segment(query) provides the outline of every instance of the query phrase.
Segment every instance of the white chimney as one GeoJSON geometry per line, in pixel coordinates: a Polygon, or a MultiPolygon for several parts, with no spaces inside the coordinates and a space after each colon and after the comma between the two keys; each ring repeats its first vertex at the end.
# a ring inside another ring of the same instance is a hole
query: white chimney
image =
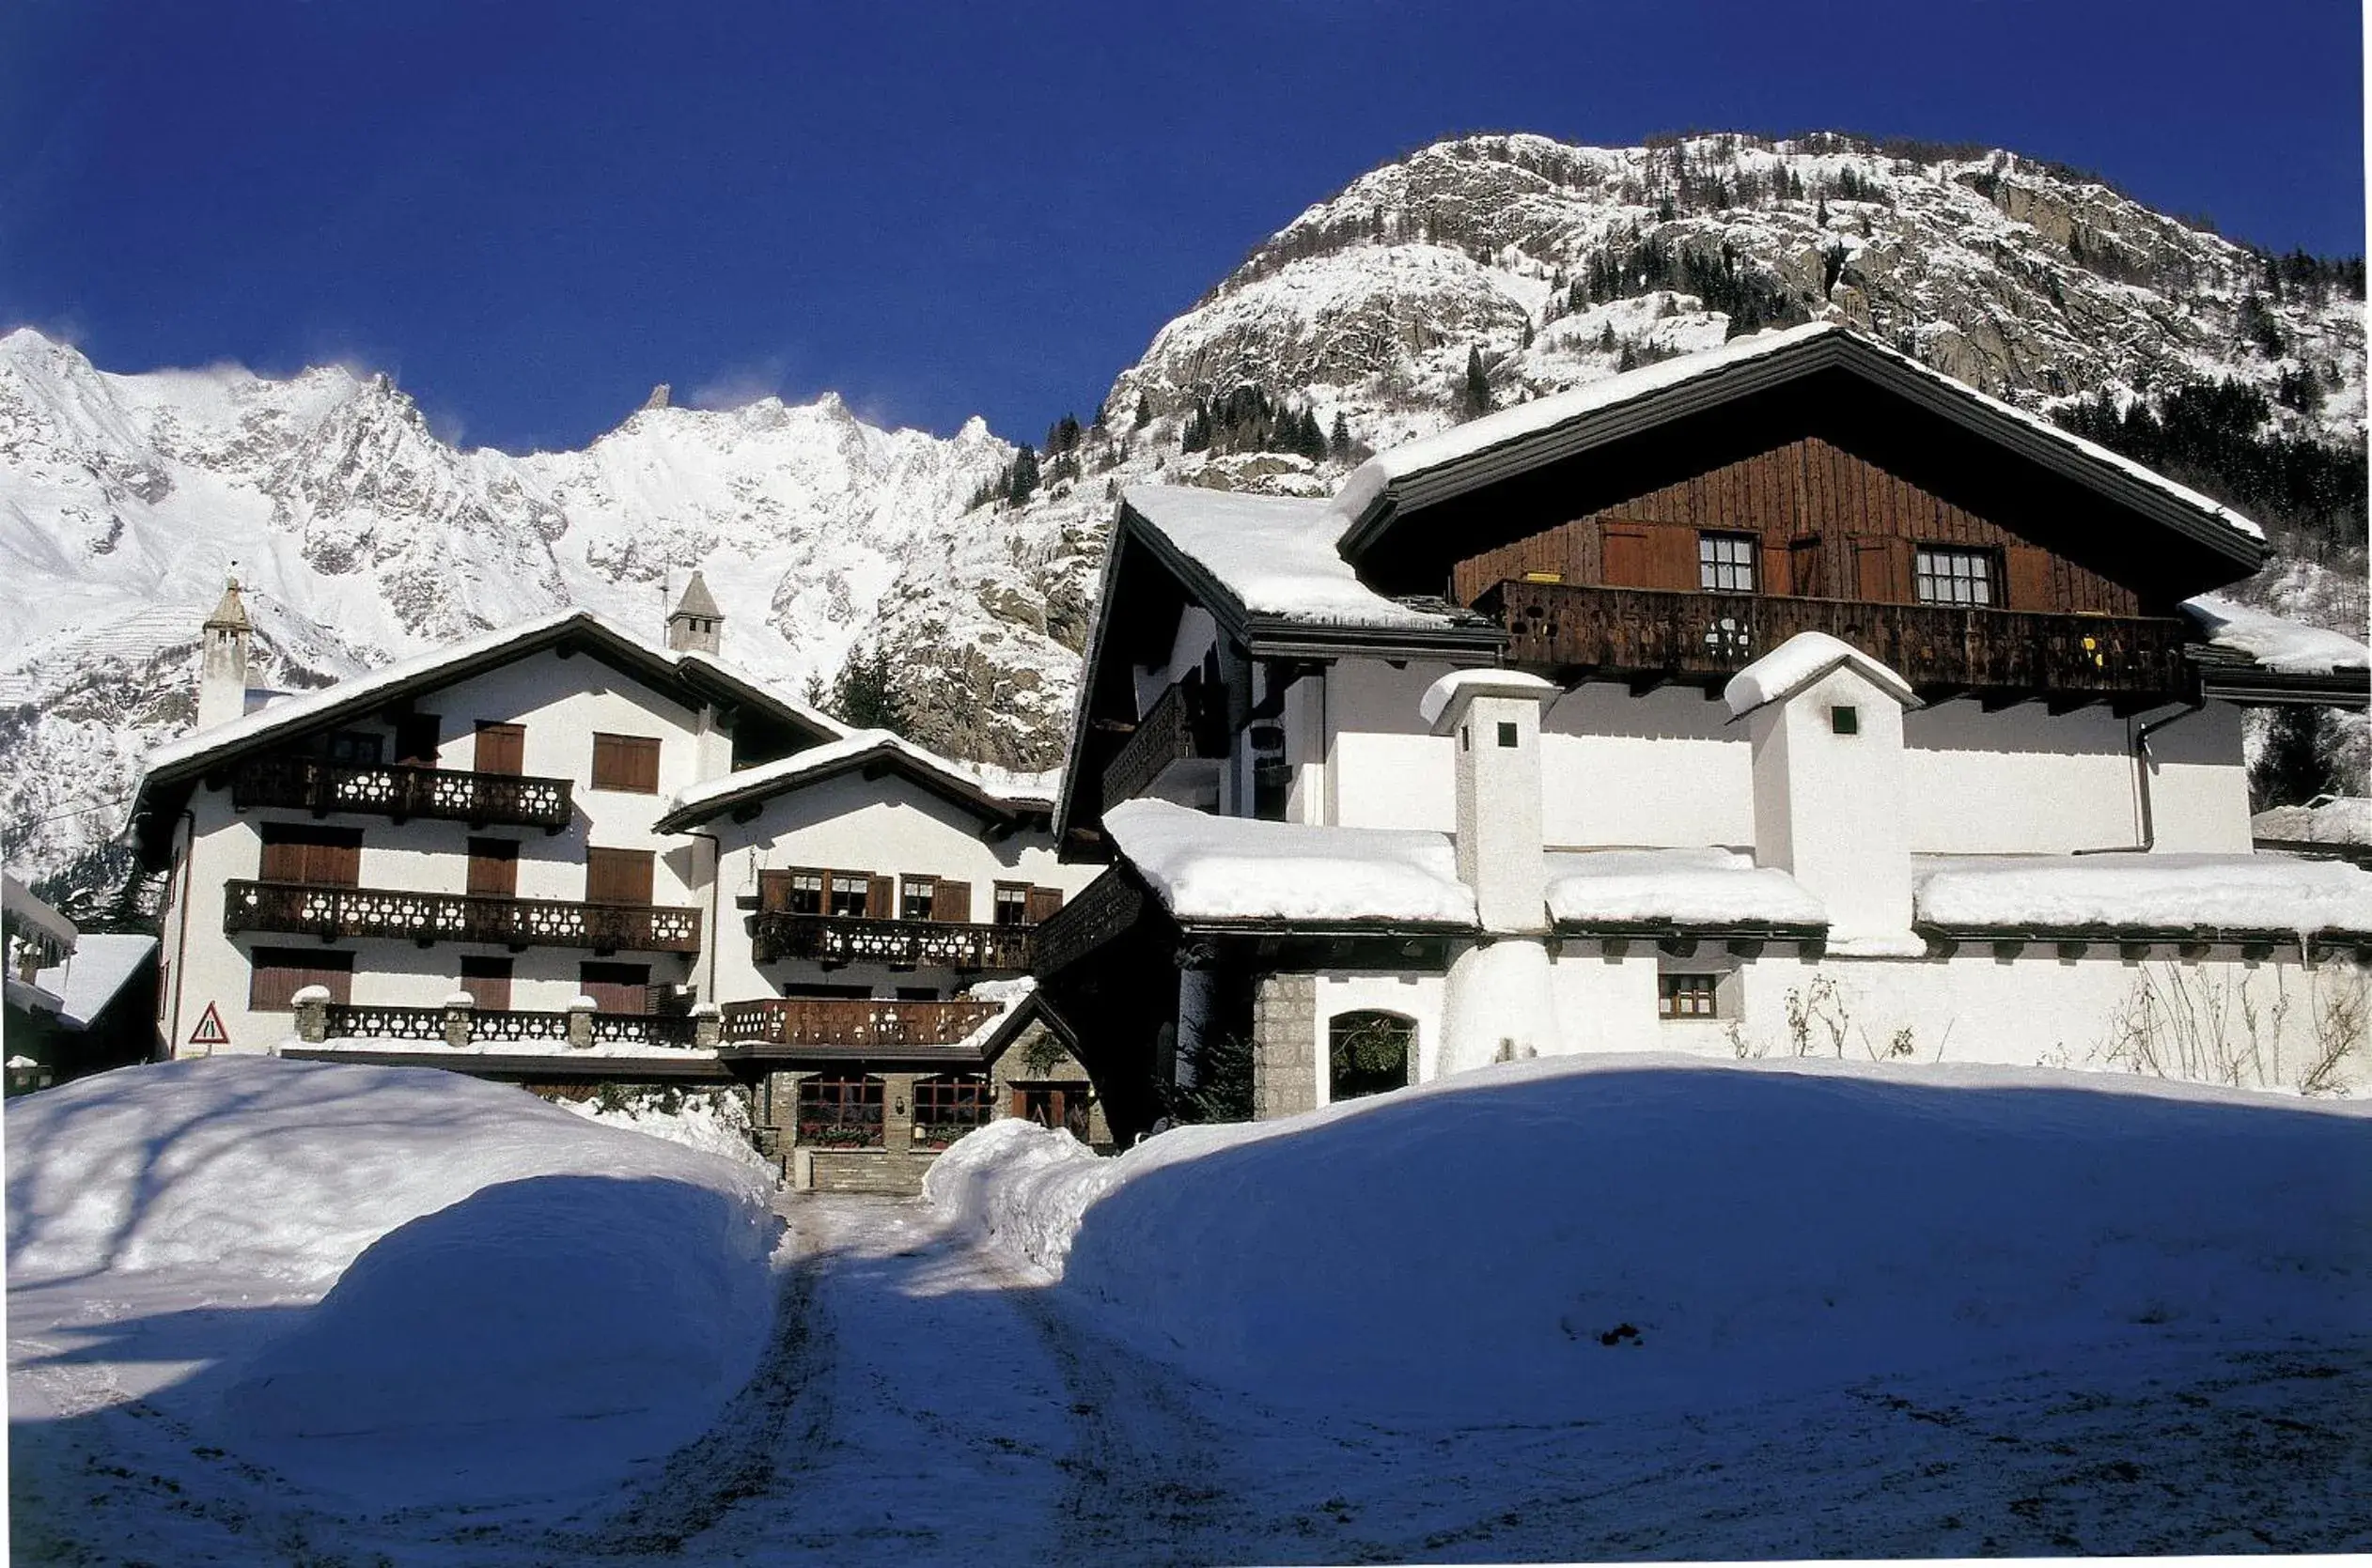
{"type": "Polygon", "coordinates": [[[1903,757],[1903,712],[1918,702],[1904,677],[1851,645],[1821,632],[1796,636],[1732,678],[1724,693],[1734,719],[1745,719],[1751,737],[1756,863],[1787,871],[1827,907],[1832,951],[1916,955],[1925,944],[1912,931],[1912,890],[1903,757]]]}
{"type": "Polygon", "coordinates": [[[665,622],[666,645],[673,651],[719,655],[723,613],[706,586],[702,574],[696,568],[665,622]]]}
{"type": "Polygon", "coordinates": [[[1456,672],[1432,684],[1421,701],[1420,713],[1434,734],[1453,740],[1456,803],[1455,849],[1459,877],[1474,891],[1483,936],[1451,960],[1445,991],[1440,1071],[1447,1073],[1558,1050],[1560,1035],[1550,981],[1539,722],[1543,709],[1561,694],[1559,687],[1536,676],[1500,669],[1456,672]]]}
{"type": "Polygon", "coordinates": [[[211,615],[203,624],[201,634],[201,665],[197,697],[196,730],[207,731],[244,717],[253,627],[245,612],[236,579],[228,581],[225,594],[211,615]]]}

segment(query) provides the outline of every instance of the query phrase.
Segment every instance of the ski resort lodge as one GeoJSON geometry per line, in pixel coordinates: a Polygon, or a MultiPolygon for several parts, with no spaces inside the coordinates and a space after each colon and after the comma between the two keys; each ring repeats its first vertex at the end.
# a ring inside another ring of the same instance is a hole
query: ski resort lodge
{"type": "Polygon", "coordinates": [[[2262,533],[2233,511],[1836,326],[1758,335],[1490,415],[1374,458],[1327,499],[1137,488],[1119,507],[1060,790],[839,726],[719,659],[721,615],[695,576],[655,644],[586,612],[558,613],[247,712],[248,624],[235,587],[205,627],[198,732],[151,756],[127,830],[151,866],[168,868],[157,1030],[164,1054],[235,1051],[445,1066],[573,1094],[603,1082],[747,1085],[764,1143],[803,1185],[910,1186],[933,1148],[995,1114],[1021,1114],[1124,1142],[1232,1074],[1262,1117],[1539,1053],[1670,1050],[2090,1065],[2317,1088],[2363,1076],[2372,875],[2346,860],[2254,848],[2241,726],[2251,705],[2367,705],[2366,649],[2213,598],[2266,559],[2262,533]]]}

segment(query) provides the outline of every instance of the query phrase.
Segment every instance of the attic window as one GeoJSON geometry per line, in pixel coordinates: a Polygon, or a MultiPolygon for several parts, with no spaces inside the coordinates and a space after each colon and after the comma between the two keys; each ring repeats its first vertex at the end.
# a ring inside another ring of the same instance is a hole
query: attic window
{"type": "Polygon", "coordinates": [[[1859,735],[1858,707],[1849,705],[1833,706],[1830,710],[1833,731],[1835,735],[1849,737],[1859,735]]]}

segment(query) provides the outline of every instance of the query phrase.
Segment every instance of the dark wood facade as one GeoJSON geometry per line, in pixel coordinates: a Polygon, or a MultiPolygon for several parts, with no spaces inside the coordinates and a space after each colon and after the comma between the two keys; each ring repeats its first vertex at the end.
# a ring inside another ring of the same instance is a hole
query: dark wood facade
{"type": "Polygon", "coordinates": [[[1818,435],[1802,437],[1594,509],[1574,520],[1459,561],[1453,567],[1453,589],[1459,602],[1472,605],[1499,582],[1549,580],[1577,585],[1675,591],[1700,589],[1699,535],[1749,535],[1756,542],[1756,591],[1762,594],[1896,604],[1916,604],[1912,567],[1917,546],[1937,545],[1985,551],[1997,565],[1995,608],[2046,613],[2133,616],[2146,613],[2138,591],[1818,435]]]}

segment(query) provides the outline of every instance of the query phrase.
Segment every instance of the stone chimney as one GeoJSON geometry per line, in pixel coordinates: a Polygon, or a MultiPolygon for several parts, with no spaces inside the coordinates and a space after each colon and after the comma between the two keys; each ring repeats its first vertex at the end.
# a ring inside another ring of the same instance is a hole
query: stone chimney
{"type": "Polygon", "coordinates": [[[201,634],[201,665],[197,697],[196,728],[202,732],[244,717],[253,631],[235,578],[227,582],[224,596],[211,616],[203,624],[201,634]]]}
{"type": "Polygon", "coordinates": [[[1456,802],[1455,851],[1459,877],[1475,893],[1483,936],[1453,958],[1447,975],[1440,1060],[1444,1074],[1557,1050],[1560,1034],[1550,981],[1540,741],[1540,714],[1562,692],[1537,676],[1502,670],[1474,670],[1445,675],[1426,691],[1419,711],[1435,735],[1452,738],[1456,802]]]}
{"type": "Polygon", "coordinates": [[[709,590],[700,572],[695,569],[665,623],[666,645],[675,652],[698,652],[713,656],[720,653],[722,613],[709,590]]]}
{"type": "Polygon", "coordinates": [[[1746,721],[1751,740],[1756,863],[1787,871],[1828,908],[1832,951],[1918,955],[1926,946],[1912,929],[1913,903],[1903,757],[1903,712],[1918,701],[1904,677],[1861,651],[1822,632],[1796,636],[1734,676],[1723,693],[1734,718],[1746,721]]]}

